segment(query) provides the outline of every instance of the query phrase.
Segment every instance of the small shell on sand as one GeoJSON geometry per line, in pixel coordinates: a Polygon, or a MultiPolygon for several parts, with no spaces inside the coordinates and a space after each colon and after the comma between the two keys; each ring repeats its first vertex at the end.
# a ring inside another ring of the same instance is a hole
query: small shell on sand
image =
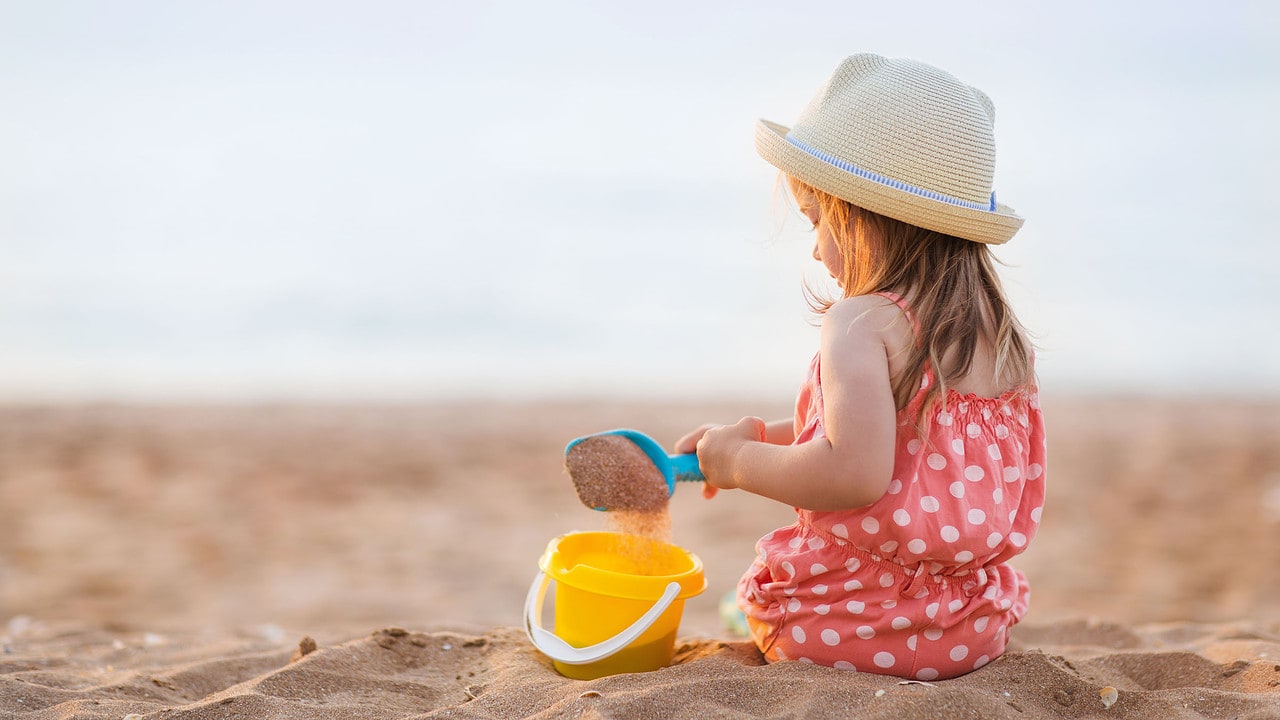
{"type": "Polygon", "coordinates": [[[1110,708],[1118,699],[1118,692],[1116,688],[1111,686],[1103,687],[1099,692],[1100,698],[1105,708],[1110,708]]]}

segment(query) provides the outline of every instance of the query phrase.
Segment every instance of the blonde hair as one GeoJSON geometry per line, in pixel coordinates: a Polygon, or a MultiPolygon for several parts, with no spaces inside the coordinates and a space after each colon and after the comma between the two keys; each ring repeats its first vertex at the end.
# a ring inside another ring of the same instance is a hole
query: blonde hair
{"type": "MultiPolygon", "coordinates": [[[[1032,344],[1007,302],[988,245],[932,231],[874,213],[787,176],[789,187],[797,199],[811,193],[820,214],[820,224],[828,228],[841,252],[843,262],[839,279],[844,298],[890,291],[909,298],[917,326],[916,339],[898,377],[893,378],[893,393],[898,410],[906,408],[920,388],[927,365],[933,367],[936,380],[926,389],[917,420],[922,423],[930,408],[943,398],[949,385],[970,373],[974,354],[981,344],[987,344],[995,354],[995,377],[996,385],[1024,391],[1034,384],[1032,344]]],[[[807,287],[810,302],[816,312],[823,313],[836,301],[807,287]]]]}

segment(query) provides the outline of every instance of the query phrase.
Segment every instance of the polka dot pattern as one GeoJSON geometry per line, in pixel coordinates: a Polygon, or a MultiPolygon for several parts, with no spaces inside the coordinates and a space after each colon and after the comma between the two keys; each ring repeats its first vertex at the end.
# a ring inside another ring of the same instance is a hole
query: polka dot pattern
{"type": "MultiPolygon", "coordinates": [[[[1043,511],[1046,468],[1043,420],[1035,393],[988,398],[947,392],[920,432],[914,422],[921,394],[899,414],[894,464],[885,494],[870,506],[839,512],[798,511],[798,523],[775,531],[758,542],[756,560],[740,582],[738,597],[753,637],[769,661],[791,658],[849,670],[877,672],[928,681],[955,677],[985,665],[1004,651],[1008,629],[1026,613],[1028,593],[1025,577],[1006,563],[1033,542],[1043,511]]],[[[815,357],[796,404],[797,444],[825,437],[819,355],[815,357]]],[[[921,388],[931,386],[932,376],[926,371],[921,388]]]]}

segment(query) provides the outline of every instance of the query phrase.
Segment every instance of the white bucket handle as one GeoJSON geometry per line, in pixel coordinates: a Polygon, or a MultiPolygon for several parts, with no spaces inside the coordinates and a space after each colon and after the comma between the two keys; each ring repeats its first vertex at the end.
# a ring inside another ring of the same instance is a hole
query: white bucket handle
{"type": "Polygon", "coordinates": [[[579,648],[570,645],[554,633],[543,628],[540,621],[547,588],[553,580],[541,570],[534,579],[526,599],[525,610],[525,627],[529,639],[540,652],[554,660],[569,665],[578,665],[596,662],[612,655],[630,644],[653,625],[674,600],[682,587],[676,582],[670,582],[659,599],[631,625],[613,637],[593,645],[579,648]]]}

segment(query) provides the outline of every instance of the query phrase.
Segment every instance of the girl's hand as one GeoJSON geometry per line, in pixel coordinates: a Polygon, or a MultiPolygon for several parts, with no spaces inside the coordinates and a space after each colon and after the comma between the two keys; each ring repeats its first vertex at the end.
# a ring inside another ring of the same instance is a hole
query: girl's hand
{"type": "MultiPolygon", "coordinates": [[[[673,449],[676,453],[683,454],[696,453],[699,442],[708,431],[721,426],[706,424],[687,434],[678,440],[673,449]]],[[[717,489],[708,483],[704,482],[702,493],[705,499],[710,499],[715,496],[717,489]]]]}
{"type": "Polygon", "coordinates": [[[704,497],[712,498],[719,489],[732,489],[738,487],[738,472],[734,466],[737,453],[745,444],[753,442],[765,442],[767,434],[767,425],[761,418],[748,416],[743,418],[733,425],[704,427],[689,436],[698,435],[695,445],[700,467],[706,480],[703,491],[704,497]]]}
{"type": "Polygon", "coordinates": [[[698,442],[707,431],[720,426],[712,424],[706,424],[685,435],[678,440],[673,448],[674,452],[678,454],[690,454],[696,452],[698,442]]]}

